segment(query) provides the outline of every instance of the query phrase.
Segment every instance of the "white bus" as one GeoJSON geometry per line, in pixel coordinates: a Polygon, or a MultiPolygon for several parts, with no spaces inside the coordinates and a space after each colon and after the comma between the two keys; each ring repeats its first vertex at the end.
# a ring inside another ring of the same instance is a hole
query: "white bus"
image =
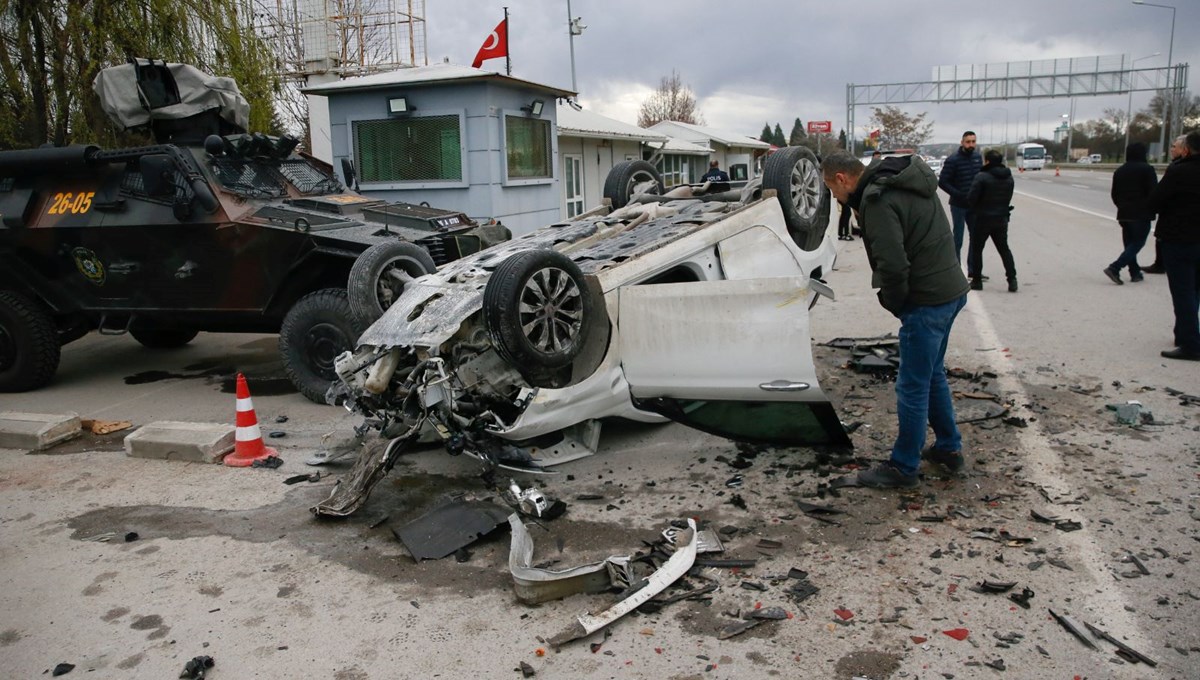
{"type": "Polygon", "coordinates": [[[1018,170],[1040,170],[1044,168],[1046,155],[1046,151],[1043,145],[1035,143],[1023,143],[1016,146],[1016,163],[1018,170]]]}

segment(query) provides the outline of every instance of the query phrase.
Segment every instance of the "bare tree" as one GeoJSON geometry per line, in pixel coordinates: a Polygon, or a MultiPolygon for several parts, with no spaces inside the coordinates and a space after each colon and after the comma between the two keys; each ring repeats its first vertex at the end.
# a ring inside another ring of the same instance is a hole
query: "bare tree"
{"type": "Polygon", "coordinates": [[[704,125],[704,120],[697,108],[697,101],[695,95],[689,86],[684,84],[679,73],[673,70],[671,76],[662,78],[659,87],[642,104],[639,111],[638,126],[646,128],[664,120],[704,125]]]}
{"type": "Polygon", "coordinates": [[[880,138],[879,143],[882,148],[916,148],[921,144],[927,142],[932,135],[933,122],[925,122],[926,113],[913,116],[908,114],[896,107],[888,106],[883,109],[874,108],[871,120],[872,126],[880,130],[880,138]]]}

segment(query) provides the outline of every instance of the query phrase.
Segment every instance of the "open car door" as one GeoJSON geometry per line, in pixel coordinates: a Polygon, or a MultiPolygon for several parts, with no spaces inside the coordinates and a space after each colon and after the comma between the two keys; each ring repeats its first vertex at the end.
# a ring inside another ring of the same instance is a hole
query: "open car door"
{"type": "Polygon", "coordinates": [[[696,429],[739,441],[785,446],[852,445],[833,408],[817,383],[809,327],[809,297],[815,294],[804,276],[781,277],[620,287],[618,311],[619,338],[623,369],[637,408],[658,413],[696,429]]]}

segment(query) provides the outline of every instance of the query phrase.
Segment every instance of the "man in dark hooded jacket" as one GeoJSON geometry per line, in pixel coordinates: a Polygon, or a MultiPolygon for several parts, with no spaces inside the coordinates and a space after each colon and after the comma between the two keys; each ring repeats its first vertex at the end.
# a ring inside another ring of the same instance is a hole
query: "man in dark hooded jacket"
{"type": "Polygon", "coordinates": [[[1127,146],[1125,163],[1114,172],[1110,193],[1112,201],[1117,208],[1117,219],[1121,227],[1124,249],[1120,256],[1104,270],[1104,274],[1117,285],[1124,283],[1119,275],[1122,268],[1128,267],[1131,282],[1141,282],[1144,277],[1136,257],[1145,244],[1149,234],[1154,213],[1149,206],[1149,198],[1157,183],[1157,173],[1147,161],[1147,149],[1145,144],[1136,142],[1127,146]]]}
{"type": "Polygon", "coordinates": [[[835,198],[855,209],[880,305],[900,319],[900,364],[896,382],[898,433],[889,461],[858,473],[858,481],[865,486],[891,488],[916,486],[922,456],[955,472],[964,466],[960,436],[945,372],[944,359],[953,322],[966,301],[968,286],[955,253],[953,235],[937,194],[937,176],[916,156],[892,156],[865,168],[860,161],[844,151],[835,151],[822,161],[823,179],[835,198]],[[929,449],[923,451],[927,427],[931,425],[937,439],[929,449]]]}
{"type": "Polygon", "coordinates": [[[1200,131],[1192,131],[1186,137],[1187,154],[1169,166],[1150,197],[1149,206],[1159,217],[1155,233],[1162,246],[1162,253],[1175,315],[1174,334],[1176,349],[1162,351],[1161,355],[1166,358],[1195,361],[1200,361],[1200,263],[1200,131]]]}
{"type": "Polygon", "coordinates": [[[976,176],[968,193],[967,203],[974,216],[974,222],[971,227],[968,261],[968,271],[972,272],[970,286],[974,290],[982,290],[982,254],[989,237],[995,245],[1004,265],[1009,292],[1017,292],[1018,288],[1014,259],[1007,241],[1010,205],[1015,185],[1011,172],[1003,163],[1003,154],[990,148],[984,155],[984,167],[976,176]]]}

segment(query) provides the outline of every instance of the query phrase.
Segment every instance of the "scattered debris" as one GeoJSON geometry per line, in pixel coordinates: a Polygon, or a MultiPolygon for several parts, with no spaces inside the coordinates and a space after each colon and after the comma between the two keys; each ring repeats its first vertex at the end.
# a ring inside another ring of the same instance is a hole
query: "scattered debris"
{"type": "Polygon", "coordinates": [[[493,503],[485,501],[456,499],[448,502],[428,512],[399,529],[393,528],[393,532],[409,551],[415,560],[443,558],[483,537],[508,521],[508,511],[493,503]]]}
{"type": "Polygon", "coordinates": [[[269,438],[283,438],[287,436],[287,433],[283,431],[271,431],[268,435],[269,438]]]}
{"type": "Polygon", "coordinates": [[[1084,624],[1094,637],[1110,642],[1118,648],[1117,654],[1124,659],[1133,663],[1141,662],[1146,664],[1151,667],[1157,667],[1157,662],[1141,653],[1134,650],[1102,630],[1084,621],[1084,624]]]}
{"type": "Polygon", "coordinates": [[[190,680],[198,680],[206,677],[207,671],[215,665],[215,662],[211,656],[197,656],[187,662],[179,676],[179,678],[190,680]]]}
{"type": "Polygon", "coordinates": [[[534,668],[531,665],[524,661],[521,661],[519,667],[520,672],[524,678],[527,678],[535,676],[536,672],[534,668]]]}
{"type": "Polygon", "coordinates": [[[1076,622],[1068,614],[1059,615],[1054,610],[1048,609],[1051,616],[1065,629],[1091,649],[1098,649],[1095,645],[1084,633],[1076,622]]]}
{"type": "Polygon", "coordinates": [[[1150,572],[1143,562],[1134,554],[1130,551],[1124,561],[1132,562],[1142,575],[1150,575],[1150,572]]]}
{"type": "Polygon", "coordinates": [[[1155,424],[1154,415],[1139,402],[1133,399],[1122,404],[1108,404],[1106,408],[1116,412],[1117,423],[1129,425],[1142,425],[1155,424]]]}
{"type": "Polygon", "coordinates": [[[138,532],[134,532],[130,531],[124,535],[124,542],[129,543],[138,540],[139,536],[138,532]]]}
{"type": "Polygon", "coordinates": [[[847,621],[855,617],[852,611],[842,608],[834,609],[834,614],[844,621],[847,621]]]}
{"type": "Polygon", "coordinates": [[[519,601],[532,605],[563,598],[580,593],[600,593],[615,587],[628,588],[633,580],[630,556],[615,556],[596,563],[560,570],[533,567],[534,543],[521,519],[514,513],[507,518],[511,531],[509,567],[514,583],[514,590],[519,601]]]}
{"type": "Polygon", "coordinates": [[[1001,582],[985,580],[978,583],[977,592],[992,593],[1003,593],[1007,592],[1016,586],[1017,582],[1001,582]]]}
{"type": "Polygon", "coordinates": [[[985,666],[991,667],[996,670],[1002,671],[1006,670],[1006,666],[1002,658],[998,658],[993,661],[987,661],[983,662],[985,666]]]}
{"type": "Polygon", "coordinates": [[[67,663],[63,662],[56,665],[52,672],[52,676],[61,676],[71,672],[75,668],[74,664],[67,663]]]}
{"type": "Polygon", "coordinates": [[[502,495],[506,502],[527,516],[550,520],[555,519],[563,515],[567,508],[566,503],[561,500],[547,496],[537,488],[532,486],[526,489],[522,489],[515,480],[510,479],[508,488],[503,491],[502,495]]]}
{"type": "Polygon", "coordinates": [[[97,435],[103,435],[124,430],[132,427],[132,421],[113,421],[93,419],[81,419],[81,428],[97,435]]]}
{"type": "Polygon", "coordinates": [[[697,546],[695,520],[688,518],[688,531],[679,532],[676,536],[675,552],[668,561],[650,576],[629,588],[632,594],[598,615],[585,614],[578,617],[576,622],[550,640],[550,644],[556,647],[566,643],[586,636],[610,624],[661,592],[668,586],[677,580],[691,568],[695,562],[697,546]]]}
{"type": "Polygon", "coordinates": [[[1026,610],[1030,608],[1029,600],[1033,598],[1035,594],[1030,588],[1025,587],[1020,594],[1012,593],[1009,595],[1009,599],[1026,610]]]}
{"type": "Polygon", "coordinates": [[[275,455],[271,455],[264,458],[252,460],[251,467],[255,468],[276,469],[283,465],[283,461],[281,457],[275,455]]]}
{"type": "Polygon", "coordinates": [[[970,635],[969,630],[964,628],[957,628],[948,630],[942,631],[944,635],[946,635],[959,641],[963,641],[970,635]]]}
{"type": "Polygon", "coordinates": [[[319,471],[311,474],[300,474],[291,476],[283,480],[283,483],[287,485],[293,485],[302,482],[315,482],[320,480],[322,476],[319,471]]]}

